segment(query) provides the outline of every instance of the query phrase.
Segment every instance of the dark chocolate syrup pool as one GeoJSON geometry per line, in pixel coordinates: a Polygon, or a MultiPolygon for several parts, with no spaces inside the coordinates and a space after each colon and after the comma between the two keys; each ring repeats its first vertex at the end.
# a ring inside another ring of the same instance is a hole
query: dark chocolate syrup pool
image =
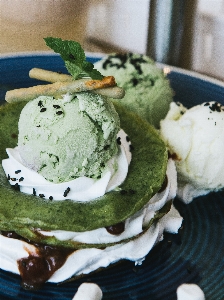
{"type": "MultiPolygon", "coordinates": [[[[36,253],[31,252],[28,257],[21,258],[17,261],[18,267],[22,280],[21,285],[24,289],[29,290],[36,290],[40,289],[45,282],[66,262],[68,256],[76,250],[67,248],[54,246],[45,245],[33,242],[29,240],[22,237],[15,232],[7,231],[0,231],[1,234],[6,237],[15,239],[22,240],[36,247],[36,253]]],[[[122,222],[117,224],[106,227],[106,229],[110,234],[117,235],[121,234],[125,228],[125,224],[126,223],[122,222]]]]}
{"type": "Polygon", "coordinates": [[[14,232],[2,231],[1,234],[9,238],[13,238],[21,240],[33,245],[37,248],[36,253],[30,253],[28,257],[22,258],[17,261],[18,267],[22,280],[21,284],[24,289],[29,290],[36,290],[40,289],[45,282],[52,276],[54,272],[60,268],[65,262],[67,258],[75,249],[71,249],[53,246],[44,245],[36,243],[32,243],[28,240],[22,237],[14,232]]]}

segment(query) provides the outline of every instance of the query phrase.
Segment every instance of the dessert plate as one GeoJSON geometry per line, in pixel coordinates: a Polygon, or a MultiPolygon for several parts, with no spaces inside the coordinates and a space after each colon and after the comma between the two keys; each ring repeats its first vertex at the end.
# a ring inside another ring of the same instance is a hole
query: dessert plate
{"type": "MultiPolygon", "coordinates": [[[[205,294],[206,300],[223,300],[224,291],[224,190],[196,199],[187,206],[175,198],[175,205],[184,219],[183,225],[178,234],[165,234],[164,239],[150,252],[141,266],[135,266],[133,262],[121,262],[102,271],[78,280],[60,285],[46,283],[43,289],[35,292],[23,290],[20,286],[20,277],[16,275],[0,270],[0,299],[50,299],[71,300],[82,282],[92,282],[98,284],[103,292],[103,300],[111,299],[134,300],[146,299],[157,300],[165,299],[170,300],[176,299],[176,288],[183,283],[194,283],[200,286],[205,294]]],[[[29,78],[28,73],[31,68],[36,67],[62,72],[66,72],[63,62],[59,56],[48,52],[42,53],[33,52],[12,55],[0,56],[0,103],[4,104],[5,92],[10,89],[35,85],[41,83],[29,78]]],[[[224,105],[224,83],[195,73],[168,66],[160,65],[167,74],[175,93],[174,99],[189,107],[207,101],[218,101],[224,105]]],[[[87,54],[89,61],[94,62],[101,58],[101,55],[87,54]]]]}

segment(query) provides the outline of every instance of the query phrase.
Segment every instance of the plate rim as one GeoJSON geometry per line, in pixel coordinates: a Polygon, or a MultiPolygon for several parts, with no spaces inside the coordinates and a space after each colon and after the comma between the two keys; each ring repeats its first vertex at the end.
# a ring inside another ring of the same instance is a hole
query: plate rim
{"type": "MultiPolygon", "coordinates": [[[[184,69],[180,67],[170,65],[157,62],[155,62],[158,67],[164,70],[165,69],[166,74],[173,72],[188,76],[197,79],[217,85],[223,88],[224,88],[224,80],[218,79],[208,75],[203,74],[193,70],[184,69]]],[[[2,59],[19,58],[23,57],[48,56],[56,56],[56,57],[60,56],[60,55],[51,51],[30,51],[18,52],[0,53],[0,60],[2,59]]],[[[100,59],[105,57],[109,55],[109,53],[97,52],[85,51],[86,58],[87,57],[96,58],[100,59]]]]}
{"type": "MultiPolygon", "coordinates": [[[[196,72],[192,71],[185,70],[180,68],[158,63],[156,64],[160,65],[162,69],[163,68],[165,67],[170,68],[170,72],[174,72],[178,74],[188,75],[186,76],[192,77],[192,79],[200,79],[204,81],[206,83],[212,83],[219,87],[224,88],[224,82],[215,79],[205,75],[202,75],[196,72]]],[[[0,60],[6,58],[26,57],[39,56],[59,56],[58,54],[53,53],[49,51],[39,52],[41,51],[36,51],[34,52],[12,53],[14,54],[12,55],[9,54],[5,55],[1,55],[0,53],[0,60]]],[[[98,58],[102,58],[101,57],[106,54],[94,53],[87,53],[86,51],[86,56],[87,56],[98,58]]]]}
{"type": "MultiPolygon", "coordinates": [[[[0,60],[2,59],[9,58],[24,57],[41,56],[60,56],[59,54],[51,51],[45,50],[47,51],[42,51],[36,50],[38,51],[28,51],[16,52],[0,53],[0,60]]],[[[107,54],[99,52],[95,52],[85,51],[85,55],[90,57],[97,58],[101,58],[105,56],[107,56],[107,54]]]]}

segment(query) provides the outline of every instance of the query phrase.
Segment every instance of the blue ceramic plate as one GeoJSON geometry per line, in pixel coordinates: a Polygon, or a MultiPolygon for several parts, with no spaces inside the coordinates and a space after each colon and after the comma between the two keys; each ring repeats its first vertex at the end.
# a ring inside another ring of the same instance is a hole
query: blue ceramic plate
{"type": "MultiPolygon", "coordinates": [[[[183,228],[177,235],[165,234],[165,239],[149,253],[142,266],[136,266],[131,262],[122,262],[117,265],[84,279],[62,285],[46,284],[43,289],[37,292],[29,292],[20,288],[20,277],[4,271],[0,271],[0,299],[50,299],[71,300],[80,284],[84,281],[97,283],[103,291],[104,299],[138,300],[143,299],[159,300],[163,299],[170,300],[176,299],[176,288],[183,283],[194,283],[199,285],[204,292],[207,300],[224,300],[224,192],[210,193],[208,196],[195,199],[191,204],[186,205],[175,199],[175,205],[184,218],[183,228]]],[[[28,77],[29,69],[36,67],[57,71],[66,72],[64,65],[59,56],[46,53],[35,53],[12,56],[5,56],[0,58],[0,94],[1,104],[3,104],[5,92],[9,89],[31,86],[40,83],[28,77]]],[[[175,92],[175,100],[179,101],[188,107],[204,102],[214,100],[224,104],[224,86],[221,82],[197,75],[193,73],[170,67],[166,68],[172,86],[175,92]]],[[[90,55],[88,59],[92,62],[98,61],[99,57],[90,55]]]]}

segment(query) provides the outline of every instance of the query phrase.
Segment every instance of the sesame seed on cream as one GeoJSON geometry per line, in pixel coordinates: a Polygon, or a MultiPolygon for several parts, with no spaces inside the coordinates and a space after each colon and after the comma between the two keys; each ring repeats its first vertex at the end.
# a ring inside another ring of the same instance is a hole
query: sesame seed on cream
{"type": "Polygon", "coordinates": [[[129,149],[131,142],[126,140],[127,134],[121,129],[118,134],[120,145],[118,145],[119,151],[117,155],[109,160],[100,179],[94,179],[83,176],[68,182],[64,182],[56,184],[48,181],[40,174],[26,167],[23,163],[18,151],[18,148],[7,148],[6,150],[9,158],[2,161],[2,165],[6,175],[11,185],[15,186],[17,184],[21,192],[28,194],[32,194],[46,199],[55,200],[64,200],[69,199],[75,201],[91,201],[118,187],[126,178],[128,171],[128,166],[131,161],[131,153],[129,149]],[[18,170],[22,171],[16,174],[17,169],[18,170]]]}

